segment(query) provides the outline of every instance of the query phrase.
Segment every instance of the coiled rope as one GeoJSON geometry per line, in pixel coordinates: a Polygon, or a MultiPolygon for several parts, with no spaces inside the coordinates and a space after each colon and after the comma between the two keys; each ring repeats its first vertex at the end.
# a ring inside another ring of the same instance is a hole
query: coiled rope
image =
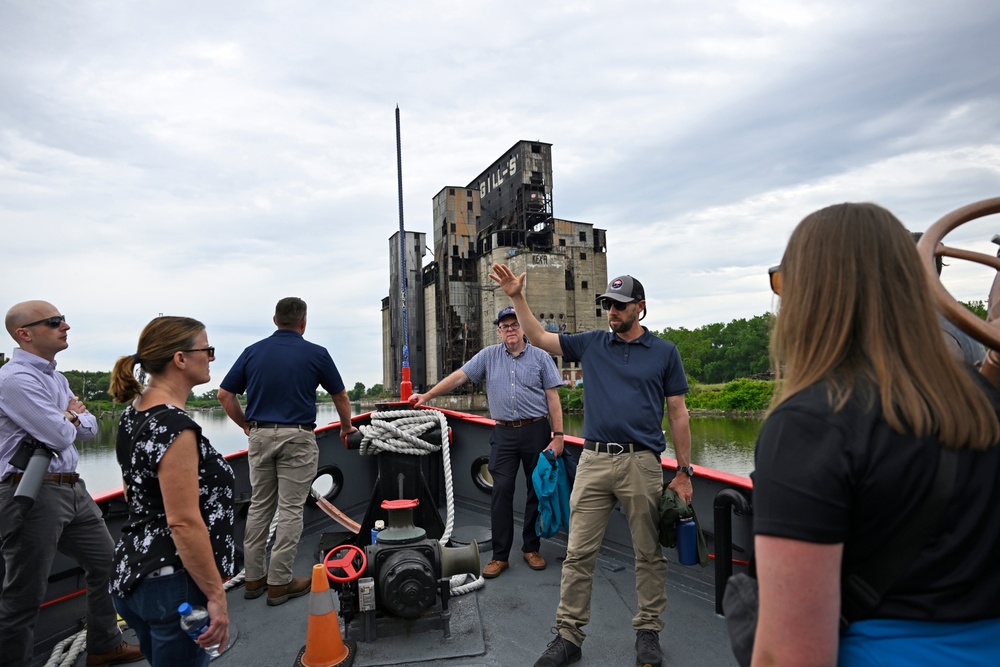
{"type": "Polygon", "coordinates": [[[84,650],[86,641],[86,628],[66,638],[60,642],[54,647],[49,659],[46,663],[44,667],[70,667],[76,663],[78,655],[84,650]]]}
{"type": "MultiPolygon", "coordinates": [[[[376,455],[384,451],[414,455],[426,455],[441,451],[444,471],[446,498],[446,524],[439,542],[442,546],[447,544],[453,532],[455,516],[454,503],[454,489],[450,456],[450,439],[446,416],[436,409],[417,410],[377,411],[371,414],[370,425],[359,425],[363,438],[358,452],[362,455],[376,455]],[[435,429],[440,428],[441,444],[429,443],[420,437],[435,429]]],[[[450,577],[451,596],[461,595],[483,587],[486,582],[481,575],[466,583],[472,575],[462,574],[450,577]]]]}

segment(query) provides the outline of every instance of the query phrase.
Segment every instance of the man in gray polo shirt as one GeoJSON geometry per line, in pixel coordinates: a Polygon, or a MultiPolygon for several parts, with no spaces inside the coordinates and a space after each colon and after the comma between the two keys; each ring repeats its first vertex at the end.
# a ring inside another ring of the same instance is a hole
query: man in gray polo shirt
{"type": "Polygon", "coordinates": [[[489,471],[493,479],[491,511],[493,558],[482,571],[485,578],[496,578],[509,566],[509,555],[513,540],[513,498],[519,465],[523,470],[527,491],[522,537],[523,558],[531,569],[542,570],[547,565],[539,552],[540,539],[535,530],[538,504],[531,477],[540,453],[549,448],[559,457],[563,450],[562,413],[557,388],[562,381],[554,362],[547,353],[527,343],[522,333],[513,306],[507,306],[499,311],[496,322],[502,343],[484,348],[465,364],[425,393],[412,394],[409,401],[418,407],[437,396],[451,392],[467,382],[477,383],[485,379],[490,413],[496,424],[491,436],[489,471]]]}

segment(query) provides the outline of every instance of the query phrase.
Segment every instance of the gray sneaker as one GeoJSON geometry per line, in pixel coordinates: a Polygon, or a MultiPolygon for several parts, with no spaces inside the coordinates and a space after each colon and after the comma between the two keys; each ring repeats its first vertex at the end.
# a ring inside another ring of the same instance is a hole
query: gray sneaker
{"type": "Polygon", "coordinates": [[[636,634],[636,659],[638,667],[661,667],[663,658],[661,647],[660,648],[657,632],[652,630],[638,630],[636,634]]]}
{"type": "Polygon", "coordinates": [[[534,664],[534,667],[564,667],[580,660],[582,651],[580,647],[565,639],[558,635],[548,645],[547,649],[534,664]]]}

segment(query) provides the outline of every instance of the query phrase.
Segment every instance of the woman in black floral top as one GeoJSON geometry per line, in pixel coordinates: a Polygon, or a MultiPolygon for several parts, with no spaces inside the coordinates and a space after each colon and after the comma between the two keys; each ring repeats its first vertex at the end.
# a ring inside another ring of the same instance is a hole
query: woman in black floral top
{"type": "Polygon", "coordinates": [[[116,608],[138,635],[141,650],[152,666],[208,665],[209,657],[202,647],[227,644],[229,622],[223,580],[234,575],[235,547],[233,536],[233,471],[221,455],[213,448],[183,408],[193,387],[210,381],[209,364],[215,357],[203,323],[183,317],[158,317],[148,324],[140,336],[137,354],[120,358],[113,369],[110,391],[116,402],[130,403],[122,415],[117,438],[117,454],[123,473],[129,516],[115,551],[115,573],[111,585],[116,608]],[[206,606],[212,621],[209,628],[195,644],[180,627],[177,607],[183,602],[206,606]],[[141,381],[148,372],[149,383],[144,390],[141,381]]]}

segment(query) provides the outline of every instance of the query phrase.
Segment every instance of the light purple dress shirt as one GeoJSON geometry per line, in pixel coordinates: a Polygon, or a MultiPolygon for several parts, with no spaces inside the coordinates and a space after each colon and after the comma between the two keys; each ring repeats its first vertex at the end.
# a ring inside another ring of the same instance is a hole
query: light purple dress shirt
{"type": "Polygon", "coordinates": [[[67,419],[64,413],[73,395],[65,376],[55,370],[57,364],[20,349],[15,349],[11,360],[0,368],[0,480],[22,471],[8,463],[27,434],[50,447],[56,454],[49,463],[48,471],[54,473],[74,473],[80,457],[74,444],[75,440],[84,441],[93,439],[98,431],[96,417],[90,413],[79,414],[80,424],[76,427],[67,419]]]}

